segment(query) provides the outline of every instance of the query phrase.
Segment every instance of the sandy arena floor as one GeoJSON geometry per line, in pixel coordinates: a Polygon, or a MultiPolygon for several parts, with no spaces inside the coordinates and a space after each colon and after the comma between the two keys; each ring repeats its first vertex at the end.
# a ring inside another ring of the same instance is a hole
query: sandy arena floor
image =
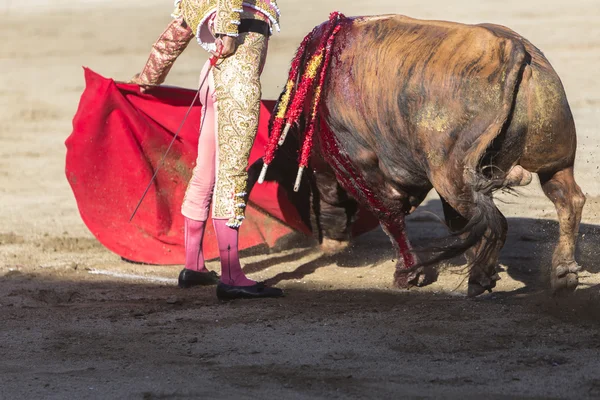
{"type": "MultiPolygon", "coordinates": [[[[442,270],[438,282],[422,290],[398,291],[391,288],[394,256],[386,236],[379,230],[358,238],[349,251],[335,258],[326,258],[310,247],[290,248],[268,254],[264,251],[246,252],[243,263],[253,279],[271,278],[288,292],[283,300],[219,303],[212,289],[179,290],[173,285],[180,267],[131,265],[103,248],[84,226],[64,174],[65,143],[83,86],[82,64],[121,81],[140,71],[151,45],[169,20],[172,0],[83,1],[2,0],[0,7],[0,267],[0,399],[64,398],[149,399],[278,397],[287,399],[320,398],[479,397],[600,398],[600,201],[599,145],[600,107],[600,0],[544,1],[470,1],[281,1],[283,32],[273,38],[263,81],[265,98],[275,98],[284,84],[290,60],[303,35],[335,9],[350,15],[388,13],[465,22],[494,22],[512,27],[543,50],[562,78],[577,122],[579,142],[576,176],[588,198],[582,223],[578,259],[584,268],[579,289],[567,298],[554,298],[547,293],[547,270],[558,229],[555,210],[534,181],[519,197],[501,197],[499,206],[509,219],[510,233],[501,257],[503,270],[497,291],[473,300],[466,299],[461,262],[442,270]]],[[[416,246],[446,232],[433,214],[441,215],[441,205],[434,195],[410,218],[408,230],[416,246]]],[[[206,56],[193,44],[175,65],[167,84],[194,87],[206,56]]]]}

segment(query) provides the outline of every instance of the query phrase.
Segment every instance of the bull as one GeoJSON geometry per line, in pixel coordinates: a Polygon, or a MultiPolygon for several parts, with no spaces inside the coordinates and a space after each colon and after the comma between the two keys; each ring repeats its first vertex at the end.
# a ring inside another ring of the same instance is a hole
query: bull
{"type": "MultiPolygon", "coordinates": [[[[399,253],[394,278],[397,287],[420,286],[432,281],[432,264],[465,253],[469,267],[468,296],[476,296],[495,287],[499,253],[505,242],[508,227],[506,219],[494,204],[493,193],[499,189],[529,184],[533,172],[538,174],[543,191],[556,207],[560,229],[559,240],[553,255],[550,282],[554,291],[573,291],[578,284],[578,267],[574,253],[585,196],[575,181],[573,171],[576,148],[576,132],[573,117],[560,79],[542,52],[523,37],[506,27],[491,24],[469,25],[451,22],[418,20],[399,15],[343,18],[331,49],[333,54],[321,92],[309,171],[303,178],[301,191],[311,190],[318,231],[325,245],[342,247],[346,242],[359,205],[370,208],[399,253]],[[453,237],[425,253],[412,251],[404,232],[404,218],[420,204],[431,189],[435,189],[442,202],[445,219],[453,237]]],[[[296,159],[310,115],[309,101],[294,124],[267,173],[266,179],[278,180],[290,189],[296,175],[296,159]]],[[[315,28],[299,54],[302,69],[328,28],[328,22],[315,28]]],[[[261,166],[260,160],[250,168],[251,187],[261,166]]]]}

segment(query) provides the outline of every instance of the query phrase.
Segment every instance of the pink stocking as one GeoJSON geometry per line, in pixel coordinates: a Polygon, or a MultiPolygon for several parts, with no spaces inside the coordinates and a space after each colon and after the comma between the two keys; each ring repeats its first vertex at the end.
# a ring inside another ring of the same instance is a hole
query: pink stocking
{"type": "Polygon", "coordinates": [[[187,218],[184,218],[185,224],[185,230],[184,234],[186,261],[185,262],[185,268],[188,269],[201,272],[208,272],[204,264],[202,245],[206,221],[198,221],[187,218]]]}
{"type": "Polygon", "coordinates": [[[219,248],[221,264],[221,281],[227,285],[238,286],[251,286],[257,283],[247,278],[243,272],[240,264],[238,252],[238,229],[231,228],[226,225],[228,219],[213,219],[213,224],[216,234],[219,248]]]}

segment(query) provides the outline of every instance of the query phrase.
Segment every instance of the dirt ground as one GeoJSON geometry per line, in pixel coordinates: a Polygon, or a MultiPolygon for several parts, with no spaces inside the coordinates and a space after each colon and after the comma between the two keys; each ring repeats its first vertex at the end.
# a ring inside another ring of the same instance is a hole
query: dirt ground
{"type": "MultiPolygon", "coordinates": [[[[327,259],[305,241],[270,252],[263,249],[245,252],[243,262],[252,279],[270,279],[288,292],[282,300],[218,302],[211,287],[181,291],[173,285],[180,267],[130,265],[102,247],[84,226],[64,174],[65,143],[83,86],[82,64],[115,79],[126,80],[141,69],[151,44],[169,20],[171,0],[83,1],[2,0],[0,8],[0,264],[0,399],[63,398],[157,399],[278,397],[283,398],[479,398],[600,398],[600,203],[599,142],[600,110],[600,0],[572,0],[491,1],[385,0],[368,2],[328,1],[280,1],[283,32],[273,37],[263,81],[265,98],[275,98],[284,84],[289,62],[303,35],[335,9],[350,15],[388,13],[465,22],[492,22],[510,26],[542,49],[562,77],[577,124],[579,141],[576,176],[588,198],[583,217],[578,258],[584,268],[579,289],[569,297],[552,297],[547,291],[547,271],[558,228],[554,208],[535,182],[515,197],[501,195],[497,204],[509,219],[510,235],[501,257],[502,279],[494,293],[466,300],[461,260],[442,269],[438,281],[427,288],[400,292],[391,288],[394,255],[386,236],[378,230],[358,238],[346,253],[327,259]]],[[[416,246],[444,233],[439,200],[433,195],[408,221],[409,233],[416,246]]],[[[193,44],[175,65],[167,84],[194,87],[206,56],[193,44]]],[[[213,259],[208,268],[219,269],[213,259]]]]}

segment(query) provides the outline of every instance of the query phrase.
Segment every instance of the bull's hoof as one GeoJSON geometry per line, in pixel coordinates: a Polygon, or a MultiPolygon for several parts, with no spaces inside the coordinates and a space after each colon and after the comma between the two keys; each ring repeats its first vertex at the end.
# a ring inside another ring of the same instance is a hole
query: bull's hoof
{"type": "Polygon", "coordinates": [[[496,280],[493,275],[490,279],[486,279],[485,282],[478,282],[471,279],[469,280],[467,294],[468,297],[472,298],[480,295],[486,291],[492,292],[492,290],[496,285],[496,281],[500,279],[499,275],[496,280]]]}
{"type": "Polygon", "coordinates": [[[408,280],[409,284],[419,287],[422,287],[431,284],[437,280],[437,270],[432,267],[428,266],[426,267],[422,267],[408,274],[408,280]]]}
{"type": "Polygon", "coordinates": [[[474,297],[478,296],[486,291],[484,287],[477,283],[469,283],[468,285],[468,289],[467,296],[470,297],[474,297]]]}
{"type": "Polygon", "coordinates": [[[551,285],[552,290],[555,294],[574,291],[577,287],[579,282],[578,279],[578,273],[582,268],[575,262],[570,262],[557,265],[552,272],[551,285]]]}
{"type": "Polygon", "coordinates": [[[495,288],[497,281],[501,279],[498,273],[496,272],[495,267],[484,268],[472,268],[470,272],[468,283],[467,297],[475,297],[487,291],[491,292],[493,288],[495,288]]]}
{"type": "Polygon", "coordinates": [[[431,267],[421,267],[417,269],[408,273],[404,272],[400,270],[395,271],[394,278],[394,286],[401,289],[407,289],[411,287],[422,287],[430,284],[434,282],[437,278],[437,273],[435,269],[431,267]]]}
{"type": "Polygon", "coordinates": [[[571,262],[569,263],[565,263],[557,265],[554,272],[556,276],[560,278],[569,274],[576,274],[581,271],[582,268],[575,262],[571,262]]]}
{"type": "Polygon", "coordinates": [[[394,287],[398,288],[399,289],[408,289],[413,286],[413,285],[408,282],[408,274],[401,274],[395,273],[394,278],[394,287]]]}
{"type": "Polygon", "coordinates": [[[321,250],[323,254],[327,256],[337,254],[345,250],[349,246],[349,241],[340,241],[328,238],[323,238],[323,241],[321,245],[321,250]]]}

